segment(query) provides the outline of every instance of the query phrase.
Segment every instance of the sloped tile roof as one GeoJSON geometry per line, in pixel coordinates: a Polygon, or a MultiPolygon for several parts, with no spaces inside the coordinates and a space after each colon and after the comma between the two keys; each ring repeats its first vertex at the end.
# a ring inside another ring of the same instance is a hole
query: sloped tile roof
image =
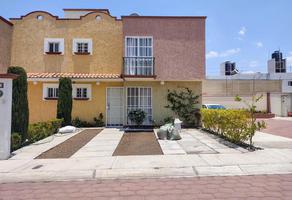
{"type": "Polygon", "coordinates": [[[121,77],[120,74],[97,74],[75,73],[27,73],[28,78],[61,78],[65,77],[77,79],[117,79],[121,77]]]}

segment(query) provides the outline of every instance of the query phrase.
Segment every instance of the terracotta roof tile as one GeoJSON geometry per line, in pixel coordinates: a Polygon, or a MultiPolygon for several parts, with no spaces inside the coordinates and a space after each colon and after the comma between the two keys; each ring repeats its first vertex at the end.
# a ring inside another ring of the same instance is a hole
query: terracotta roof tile
{"type": "Polygon", "coordinates": [[[120,78],[120,74],[94,74],[76,73],[27,73],[28,78],[56,78],[67,77],[75,79],[116,79],[120,78]]]}

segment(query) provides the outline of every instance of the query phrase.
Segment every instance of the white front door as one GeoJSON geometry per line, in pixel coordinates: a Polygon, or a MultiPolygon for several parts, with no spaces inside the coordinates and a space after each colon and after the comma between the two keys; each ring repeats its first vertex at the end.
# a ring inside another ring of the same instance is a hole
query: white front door
{"type": "Polygon", "coordinates": [[[106,116],[106,125],[109,126],[121,126],[123,125],[124,105],[123,101],[124,97],[124,92],[123,88],[117,87],[110,87],[112,88],[107,88],[107,94],[106,111],[107,109],[106,116]]]}

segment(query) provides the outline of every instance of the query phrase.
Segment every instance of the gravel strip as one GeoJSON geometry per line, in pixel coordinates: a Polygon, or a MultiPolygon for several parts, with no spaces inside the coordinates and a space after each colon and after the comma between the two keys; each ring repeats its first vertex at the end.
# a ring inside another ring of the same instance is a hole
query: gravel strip
{"type": "Polygon", "coordinates": [[[48,159],[65,158],[69,158],[81,148],[85,145],[93,138],[103,130],[101,129],[87,129],[79,133],[60,144],[54,147],[43,153],[34,159],[48,159]]]}
{"type": "Polygon", "coordinates": [[[163,155],[162,149],[161,148],[155,136],[154,132],[134,132],[130,133],[125,133],[122,138],[119,144],[115,150],[113,154],[113,156],[117,156],[138,155],[163,155]]]}

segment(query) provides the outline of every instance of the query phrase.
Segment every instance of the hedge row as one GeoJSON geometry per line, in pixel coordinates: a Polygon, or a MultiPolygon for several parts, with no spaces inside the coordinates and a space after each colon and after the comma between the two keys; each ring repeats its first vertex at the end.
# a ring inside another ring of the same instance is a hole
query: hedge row
{"type": "Polygon", "coordinates": [[[16,132],[12,133],[11,138],[11,150],[13,151],[23,146],[36,142],[54,134],[57,133],[59,128],[60,128],[63,121],[62,119],[56,119],[45,122],[37,122],[39,123],[30,124],[28,128],[28,137],[27,141],[23,142],[21,140],[21,136],[20,134],[16,132]]]}
{"type": "Polygon", "coordinates": [[[224,137],[233,142],[238,143],[247,141],[251,136],[252,138],[250,126],[251,127],[250,115],[247,111],[243,110],[227,110],[205,109],[201,109],[202,119],[202,124],[203,128],[214,133],[216,133],[224,137]]]}
{"type": "Polygon", "coordinates": [[[28,130],[28,137],[29,143],[33,143],[45,138],[56,133],[61,126],[63,121],[62,119],[55,119],[45,122],[37,122],[39,123],[30,124],[28,130]]]}

